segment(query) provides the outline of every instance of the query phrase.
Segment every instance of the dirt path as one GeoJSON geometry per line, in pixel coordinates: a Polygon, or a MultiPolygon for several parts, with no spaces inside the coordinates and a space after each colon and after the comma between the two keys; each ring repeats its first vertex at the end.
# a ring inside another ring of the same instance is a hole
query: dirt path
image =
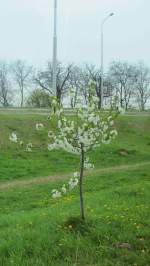
{"type": "MultiPolygon", "coordinates": [[[[72,173],[69,174],[53,176],[41,177],[37,177],[35,178],[22,180],[8,181],[0,183],[0,191],[6,190],[8,189],[20,187],[27,186],[35,184],[48,183],[46,182],[62,179],[66,179],[72,176],[72,173]]],[[[146,162],[143,162],[130,165],[123,165],[110,167],[98,169],[91,170],[86,173],[87,174],[90,176],[94,173],[111,173],[119,171],[128,170],[132,170],[145,166],[150,165],[150,161],[146,162]]]]}

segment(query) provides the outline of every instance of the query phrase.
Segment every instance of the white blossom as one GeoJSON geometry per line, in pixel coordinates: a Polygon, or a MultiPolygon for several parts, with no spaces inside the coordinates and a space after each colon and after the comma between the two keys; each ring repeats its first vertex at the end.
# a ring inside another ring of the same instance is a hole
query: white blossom
{"type": "Polygon", "coordinates": [[[114,125],[114,121],[112,120],[109,122],[110,126],[113,126],[114,125]]]}
{"type": "Polygon", "coordinates": [[[94,164],[86,162],[84,164],[84,168],[87,170],[94,168],[94,164]]]}
{"type": "Polygon", "coordinates": [[[65,194],[67,193],[66,185],[64,184],[61,189],[62,193],[65,194]]]}
{"type": "Polygon", "coordinates": [[[41,123],[37,123],[36,126],[36,130],[39,131],[43,129],[44,127],[45,126],[41,123]]]}
{"type": "Polygon", "coordinates": [[[58,128],[61,128],[62,124],[60,120],[58,122],[58,128]]]}
{"type": "Polygon", "coordinates": [[[70,191],[71,190],[77,186],[78,184],[78,179],[76,178],[71,178],[69,182],[68,181],[69,187],[70,191]]]}
{"type": "Polygon", "coordinates": [[[103,130],[105,133],[108,129],[109,128],[107,124],[104,124],[103,129],[103,130]]]}
{"type": "Polygon", "coordinates": [[[52,198],[57,199],[55,198],[60,198],[62,196],[61,192],[60,192],[57,190],[52,190],[52,198]]]}
{"type": "MultiPolygon", "coordinates": [[[[98,108],[98,100],[95,95],[93,88],[89,92],[87,105],[83,106],[81,99],[76,107],[77,115],[75,119],[67,116],[59,106],[55,101],[53,107],[56,108],[54,116],[55,130],[47,132],[50,139],[48,146],[48,150],[53,151],[51,150],[58,149],[62,149],[67,152],[81,156],[81,152],[84,152],[86,156],[86,153],[91,150],[99,147],[103,144],[108,144],[117,136],[117,132],[114,128],[114,123],[112,115],[105,116],[101,115],[101,112],[98,108]],[[57,113],[57,117],[55,116],[57,113]]],[[[59,190],[53,191],[54,198],[59,197],[76,187],[78,184],[81,173],[75,172],[72,177],[69,181],[67,185],[63,185],[63,187],[59,190]]],[[[87,156],[84,162],[84,169],[88,170],[94,168],[94,164],[90,162],[87,156]]],[[[92,80],[91,85],[94,84],[92,80]]]]}
{"type": "Polygon", "coordinates": [[[54,137],[54,132],[53,131],[49,131],[48,134],[49,139],[50,138],[54,138],[55,136],[54,137]]]}
{"type": "Polygon", "coordinates": [[[17,143],[18,139],[16,133],[12,132],[14,133],[11,133],[10,137],[9,135],[9,140],[12,142],[17,143]]]}
{"type": "Polygon", "coordinates": [[[32,143],[28,143],[26,146],[26,151],[28,152],[32,152],[32,147],[33,147],[32,143]]]}
{"type": "Polygon", "coordinates": [[[20,143],[20,146],[23,146],[24,142],[22,141],[20,141],[19,145],[20,143]]]}
{"type": "Polygon", "coordinates": [[[112,138],[113,140],[117,135],[118,137],[118,133],[117,130],[115,130],[115,129],[111,131],[110,134],[110,135],[112,138]]]}
{"type": "Polygon", "coordinates": [[[102,139],[102,144],[110,144],[111,140],[112,139],[102,139]]]}
{"type": "Polygon", "coordinates": [[[80,174],[79,172],[74,172],[74,178],[79,178],[80,174]]]}
{"type": "Polygon", "coordinates": [[[109,121],[113,120],[112,119],[112,116],[110,116],[106,119],[109,121]]]}

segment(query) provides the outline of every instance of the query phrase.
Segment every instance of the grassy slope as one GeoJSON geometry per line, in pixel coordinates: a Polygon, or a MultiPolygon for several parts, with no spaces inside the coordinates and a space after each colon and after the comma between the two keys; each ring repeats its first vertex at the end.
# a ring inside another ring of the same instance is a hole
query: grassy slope
{"type": "MultiPolygon", "coordinates": [[[[55,151],[49,152],[46,147],[47,141],[47,131],[37,134],[35,127],[36,122],[42,121],[49,130],[51,127],[50,122],[46,120],[46,116],[13,113],[13,114],[8,113],[4,114],[0,113],[0,136],[1,134],[0,143],[0,181],[34,177],[56,174],[62,172],[68,172],[76,170],[78,166],[78,159],[77,157],[66,153],[62,151],[55,151]],[[15,130],[25,142],[33,142],[34,146],[36,147],[32,153],[24,152],[24,149],[18,148],[13,144],[8,142],[9,133],[15,130]]],[[[117,123],[117,127],[119,130],[119,136],[110,146],[104,146],[100,149],[91,153],[91,157],[97,167],[111,166],[121,164],[132,163],[149,160],[150,138],[150,116],[134,116],[132,117],[121,117],[117,123]]]]}
{"type": "MultiPolygon", "coordinates": [[[[69,220],[71,216],[78,217],[79,209],[78,188],[60,201],[53,201],[50,196],[50,192],[52,188],[59,187],[64,181],[53,181],[47,184],[34,185],[20,188],[6,190],[0,193],[0,265],[7,266],[45,266],[50,265],[55,266],[78,265],[85,266],[89,265],[106,266],[129,266],[131,265],[146,266],[150,265],[150,232],[149,227],[150,221],[149,214],[150,199],[149,195],[150,187],[149,177],[150,167],[149,165],[132,170],[97,174],[93,173],[93,177],[86,177],[84,187],[87,224],[83,226],[79,221],[75,219],[69,220]],[[125,242],[130,243],[130,249],[118,247],[120,244],[125,242]]],[[[1,147],[1,157],[0,164],[1,180],[32,176],[37,176],[59,172],[68,172],[75,168],[78,164],[78,160],[75,156],[71,157],[62,152],[49,153],[45,150],[40,153],[37,151],[32,154],[21,152],[8,144],[8,139],[9,130],[17,130],[23,136],[32,140],[39,145],[41,139],[34,136],[33,127],[35,123],[32,119],[37,120],[37,116],[29,116],[24,115],[24,121],[21,115],[4,115],[0,117],[1,147]],[[57,158],[59,162],[54,163],[57,158]],[[9,154],[6,148],[9,147],[9,154]],[[10,168],[6,167],[11,164],[10,168]],[[42,168],[40,164],[44,164],[42,168]],[[19,127],[24,123],[24,126],[19,127]]],[[[106,146],[100,151],[95,151],[91,156],[97,167],[124,164],[131,164],[137,162],[149,160],[150,136],[150,117],[122,117],[118,123],[120,137],[110,146],[106,146]]],[[[45,119],[42,115],[38,120],[45,119]]],[[[44,139],[44,135],[40,136],[44,139]]]]}

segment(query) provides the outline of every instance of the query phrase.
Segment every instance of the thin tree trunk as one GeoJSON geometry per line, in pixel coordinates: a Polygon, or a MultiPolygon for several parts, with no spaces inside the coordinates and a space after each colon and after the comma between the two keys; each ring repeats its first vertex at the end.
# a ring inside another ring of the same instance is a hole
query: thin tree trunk
{"type": "Polygon", "coordinates": [[[143,97],[142,95],[141,104],[141,110],[144,111],[145,110],[145,106],[143,98],[143,97]]]}
{"type": "Polygon", "coordinates": [[[80,173],[80,180],[79,184],[80,190],[80,205],[81,217],[84,221],[85,220],[84,207],[83,191],[83,182],[84,166],[84,146],[85,145],[81,144],[81,158],[80,173]]]}
{"type": "Polygon", "coordinates": [[[101,108],[101,100],[99,96],[98,107],[99,111],[101,108]]]}
{"type": "Polygon", "coordinates": [[[23,107],[24,103],[24,88],[23,81],[21,81],[21,109],[23,107]]]}
{"type": "Polygon", "coordinates": [[[128,104],[129,103],[125,102],[125,109],[127,112],[128,108],[128,104]]]}

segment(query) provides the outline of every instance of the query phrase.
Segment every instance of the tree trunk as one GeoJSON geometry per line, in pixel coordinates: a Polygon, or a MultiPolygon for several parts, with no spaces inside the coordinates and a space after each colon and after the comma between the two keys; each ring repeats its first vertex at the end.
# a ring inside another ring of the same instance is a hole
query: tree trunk
{"type": "Polygon", "coordinates": [[[85,145],[81,144],[81,158],[80,173],[80,179],[79,183],[80,191],[80,205],[81,217],[84,221],[85,220],[84,207],[83,191],[83,182],[84,166],[84,158],[85,160],[84,155],[84,146],[85,145]]]}
{"type": "Polygon", "coordinates": [[[99,111],[101,108],[101,98],[99,96],[98,107],[99,111]]]}
{"type": "Polygon", "coordinates": [[[24,103],[24,89],[22,84],[21,91],[21,109],[23,107],[24,103]]]}
{"type": "Polygon", "coordinates": [[[144,101],[142,96],[141,101],[141,111],[145,111],[145,106],[144,101]]]}
{"type": "Polygon", "coordinates": [[[125,102],[125,109],[127,112],[128,108],[128,104],[129,103],[125,102]]]}

